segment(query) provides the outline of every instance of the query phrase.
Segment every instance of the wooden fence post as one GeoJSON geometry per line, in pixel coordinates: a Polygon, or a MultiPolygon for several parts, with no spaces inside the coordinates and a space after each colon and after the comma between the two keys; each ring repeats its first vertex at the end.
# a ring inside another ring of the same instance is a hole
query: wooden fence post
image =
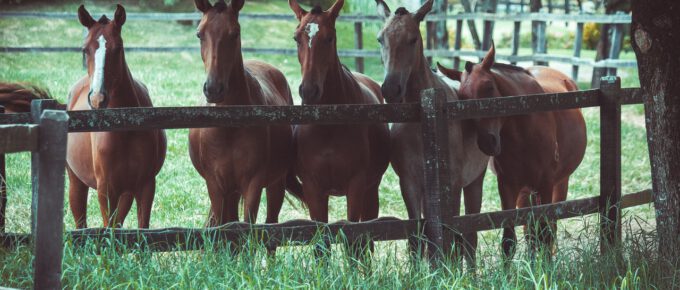
{"type": "MultiPolygon", "coordinates": [[[[577,25],[577,29],[574,42],[574,50],[573,54],[575,58],[580,58],[583,38],[584,23],[578,21],[577,25]]],[[[573,65],[572,66],[572,79],[576,82],[578,82],[578,79],[579,65],[575,64],[573,65]]]]}
{"type": "Polygon", "coordinates": [[[600,119],[601,132],[600,167],[600,198],[599,202],[601,231],[600,229],[600,239],[601,252],[605,252],[612,246],[619,245],[621,237],[621,220],[620,211],[621,189],[621,106],[619,98],[621,89],[620,78],[613,76],[610,76],[601,78],[600,85],[601,94],[600,119]]]}
{"type": "MultiPolygon", "coordinates": [[[[6,217],[5,215],[6,211],[7,198],[6,187],[6,172],[5,155],[0,153],[0,234],[5,233],[6,217]]],[[[5,108],[0,105],[0,114],[4,114],[5,108]]]]}
{"type": "MultiPolygon", "coordinates": [[[[364,49],[363,48],[363,41],[362,22],[355,22],[354,25],[355,45],[355,49],[360,50],[364,49]]],[[[356,57],[355,60],[355,70],[358,72],[363,73],[364,71],[364,58],[362,57],[356,57]]]]}
{"type": "MultiPolygon", "coordinates": [[[[456,23],[456,29],[454,43],[454,51],[460,52],[461,48],[462,38],[462,30],[463,20],[457,20],[456,23]]],[[[458,70],[460,66],[460,56],[457,56],[453,58],[453,69],[454,69],[458,70]]]]}
{"type": "MultiPolygon", "coordinates": [[[[547,23],[544,21],[534,21],[533,25],[534,27],[532,33],[535,34],[531,37],[535,39],[533,50],[534,54],[547,54],[547,44],[546,27],[547,23]]],[[[534,61],[534,65],[543,65],[547,66],[549,62],[543,61],[534,61]]]]}
{"type": "Polygon", "coordinates": [[[450,204],[451,190],[450,177],[448,163],[449,161],[448,119],[444,110],[446,101],[444,91],[436,89],[426,89],[421,95],[423,147],[425,187],[425,195],[424,213],[426,222],[425,227],[425,232],[428,242],[428,255],[434,265],[450,247],[453,241],[453,236],[448,233],[445,238],[443,233],[442,222],[441,206],[450,204]]]}
{"type": "MultiPolygon", "coordinates": [[[[517,57],[520,44],[520,32],[521,22],[515,20],[514,25],[513,33],[512,46],[512,56],[513,56],[517,57]]],[[[515,61],[511,61],[511,64],[515,65],[518,63],[515,61]]]]}
{"type": "MultiPolygon", "coordinates": [[[[56,100],[47,99],[43,100],[33,100],[31,104],[31,115],[33,124],[39,124],[41,116],[43,111],[47,109],[55,109],[58,104],[56,100]]],[[[40,166],[40,160],[38,154],[32,153],[31,160],[31,171],[32,193],[32,200],[35,201],[37,200],[37,195],[39,191],[40,184],[39,179],[38,170],[40,166]]],[[[31,232],[34,233],[36,226],[36,208],[37,204],[34,202],[32,202],[31,215],[31,232]]]]}
{"type": "MultiPolygon", "coordinates": [[[[609,58],[613,60],[619,58],[620,53],[623,40],[623,24],[612,24],[612,33],[610,41],[610,45],[609,58]]],[[[608,76],[614,76],[618,73],[616,67],[609,67],[607,73],[608,76]]]]}
{"type": "Polygon", "coordinates": [[[33,214],[37,222],[34,233],[34,289],[61,289],[61,268],[63,245],[64,183],[65,173],[66,145],[68,129],[68,114],[63,111],[48,110],[43,113],[40,121],[38,150],[34,155],[39,161],[39,166],[36,170],[39,177],[38,195],[32,200],[33,208],[38,210],[33,214]]]}

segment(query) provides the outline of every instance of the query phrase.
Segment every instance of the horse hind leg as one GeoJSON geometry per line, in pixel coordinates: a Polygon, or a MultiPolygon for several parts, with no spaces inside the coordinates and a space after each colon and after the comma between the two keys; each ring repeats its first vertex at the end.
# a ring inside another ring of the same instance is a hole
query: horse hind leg
{"type": "Polygon", "coordinates": [[[133,196],[130,192],[126,192],[119,196],[118,202],[117,209],[114,216],[115,224],[114,222],[114,227],[119,228],[123,226],[125,219],[131,208],[133,201],[133,196]]]}
{"type": "Polygon", "coordinates": [[[89,187],[79,179],[71,169],[67,165],[67,171],[69,179],[69,204],[74,217],[75,223],[77,229],[87,228],[87,203],[88,193],[89,187]]]}
{"type": "MultiPolygon", "coordinates": [[[[556,238],[557,232],[557,222],[553,220],[549,221],[547,226],[547,230],[542,238],[545,245],[547,245],[550,250],[552,255],[555,255],[557,250],[557,242],[556,238]]],[[[552,202],[555,203],[565,201],[567,198],[569,179],[567,178],[561,182],[557,184],[553,187],[552,196],[552,202]]]]}
{"type": "MultiPolygon", "coordinates": [[[[485,174],[484,170],[477,179],[464,188],[465,215],[481,213],[483,184],[485,174]]],[[[470,269],[474,269],[476,266],[476,251],[478,244],[478,237],[477,232],[463,233],[464,240],[463,243],[465,256],[470,269]]]]}
{"type": "Polygon", "coordinates": [[[141,190],[135,197],[137,205],[137,209],[138,225],[139,228],[149,228],[150,224],[150,217],[156,188],[155,179],[152,179],[143,186],[141,190]]]}
{"type": "MultiPolygon", "coordinates": [[[[404,200],[409,219],[420,219],[422,216],[422,197],[424,194],[423,186],[414,182],[409,182],[404,178],[400,178],[400,186],[403,200],[404,200]]],[[[421,255],[425,253],[425,243],[423,237],[423,228],[419,228],[420,233],[415,236],[410,236],[408,240],[410,252],[412,256],[421,255]]]]}
{"type": "MultiPolygon", "coordinates": [[[[285,189],[285,179],[281,179],[273,184],[266,188],[267,202],[267,212],[266,223],[271,224],[278,223],[278,219],[282,205],[284,201],[285,189]]],[[[275,254],[276,249],[276,245],[270,245],[265,241],[269,255],[272,256],[275,254]]]]}

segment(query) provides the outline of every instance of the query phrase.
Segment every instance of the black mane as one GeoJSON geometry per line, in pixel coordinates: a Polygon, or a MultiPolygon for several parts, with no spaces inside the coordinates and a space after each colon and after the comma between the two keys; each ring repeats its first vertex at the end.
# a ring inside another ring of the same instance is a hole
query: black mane
{"type": "Polygon", "coordinates": [[[227,9],[227,4],[222,0],[217,2],[213,6],[219,14],[220,13],[227,9]]]}
{"type": "Polygon", "coordinates": [[[317,15],[321,14],[323,13],[323,9],[318,5],[315,5],[310,12],[311,13],[317,15]]]}
{"type": "Polygon", "coordinates": [[[398,7],[394,13],[396,15],[406,15],[410,13],[403,7],[399,7],[399,9],[398,7]]]}
{"type": "Polygon", "coordinates": [[[106,15],[102,15],[98,21],[98,23],[105,25],[109,23],[110,21],[111,20],[107,18],[106,15]]]}

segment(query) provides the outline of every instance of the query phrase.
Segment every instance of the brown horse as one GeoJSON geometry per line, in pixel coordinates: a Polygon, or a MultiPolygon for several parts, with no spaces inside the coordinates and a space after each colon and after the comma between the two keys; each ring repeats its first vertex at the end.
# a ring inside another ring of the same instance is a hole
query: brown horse
{"type": "MultiPolygon", "coordinates": [[[[211,202],[211,216],[209,224],[214,226],[238,220],[238,206],[240,198],[244,199],[244,221],[252,223],[256,221],[262,189],[267,187],[267,223],[276,223],[283,202],[288,175],[290,188],[296,181],[294,173],[290,172],[294,158],[294,151],[291,125],[238,128],[199,128],[190,130],[189,141],[190,156],[194,166],[206,182],[211,202]]],[[[284,75],[273,66],[259,61],[243,61],[241,50],[240,29],[238,14],[244,4],[244,0],[232,0],[229,5],[222,1],[218,1],[212,6],[208,0],[196,0],[195,5],[203,14],[197,34],[201,44],[201,53],[208,76],[203,88],[207,102],[219,106],[246,105],[293,105],[291,93],[284,75]]],[[[303,194],[295,189],[293,193],[299,197],[303,194]]]]}
{"type": "MultiPolygon", "coordinates": [[[[68,135],[67,160],[69,180],[69,202],[78,228],[86,227],[86,209],[88,188],[96,188],[104,225],[117,227],[122,225],[134,199],[137,203],[138,225],[141,229],[149,227],[149,222],[155,190],[155,177],[163,165],[166,149],[166,137],[162,130],[142,131],[73,133],[68,135]]],[[[79,22],[89,30],[83,48],[87,61],[88,75],[79,80],[70,91],[67,110],[93,110],[109,108],[136,107],[152,107],[146,87],[140,82],[133,79],[125,60],[121,29],[127,17],[124,8],[118,4],[113,21],[103,16],[96,22],[87,11],[82,4],[78,10],[79,22]]]]}
{"type": "MultiPolygon", "coordinates": [[[[419,24],[432,7],[433,0],[427,1],[414,13],[410,13],[402,7],[397,9],[392,16],[389,7],[381,0],[376,0],[379,14],[387,20],[377,37],[382,49],[382,55],[386,76],[382,86],[382,92],[388,102],[392,103],[409,102],[420,102],[421,91],[430,88],[437,88],[445,92],[447,101],[459,100],[456,92],[431,70],[423,52],[423,47],[419,24]]],[[[483,180],[489,157],[482,153],[476,145],[477,133],[473,121],[451,121],[449,125],[451,179],[456,200],[459,205],[461,186],[464,190],[466,214],[479,213],[481,209],[483,180]]],[[[421,123],[396,123],[391,126],[391,160],[393,168],[399,177],[401,190],[410,219],[422,218],[425,193],[421,123]]],[[[467,233],[465,248],[473,266],[477,241],[477,233],[467,233]]],[[[456,217],[460,214],[460,206],[451,209],[456,217]]],[[[411,240],[411,248],[415,249],[415,240],[411,240]]]]}
{"type": "MultiPolygon", "coordinates": [[[[493,168],[497,175],[498,184],[503,210],[564,201],[567,196],[569,176],[573,173],[583,159],[586,146],[586,127],[580,109],[571,109],[499,118],[480,119],[476,122],[479,133],[478,145],[483,152],[493,157],[493,168]]],[[[514,66],[502,64],[495,64],[495,49],[493,46],[480,64],[467,63],[465,72],[450,70],[440,66],[440,70],[452,79],[461,80],[460,93],[462,99],[471,99],[573,91],[578,89],[576,84],[567,76],[553,69],[545,67],[534,67],[527,70],[514,66]]],[[[537,235],[525,229],[533,253],[540,241],[552,248],[556,223],[543,221],[539,223],[537,235]]],[[[513,256],[516,242],[514,226],[505,227],[503,238],[503,250],[507,258],[513,256]]]]}
{"type": "MultiPolygon", "coordinates": [[[[328,222],[328,201],[330,195],[347,196],[347,218],[354,222],[375,219],[378,215],[378,188],[383,174],[387,168],[389,160],[389,132],[386,124],[355,125],[298,125],[295,134],[296,142],[298,147],[296,169],[302,181],[306,201],[312,220],[324,222],[328,222]]],[[[345,0],[337,0],[329,10],[323,11],[319,6],[315,7],[309,12],[300,7],[296,0],[289,0],[289,5],[300,22],[294,34],[302,73],[302,83],[298,89],[304,104],[312,105],[321,104],[379,104],[383,102],[379,84],[364,75],[351,72],[341,64],[337,55],[335,23],[345,0]]]]}
{"type": "Polygon", "coordinates": [[[53,99],[49,92],[37,86],[31,84],[13,83],[0,82],[0,105],[5,108],[5,113],[14,113],[31,112],[31,101],[39,99],[53,99]]]}

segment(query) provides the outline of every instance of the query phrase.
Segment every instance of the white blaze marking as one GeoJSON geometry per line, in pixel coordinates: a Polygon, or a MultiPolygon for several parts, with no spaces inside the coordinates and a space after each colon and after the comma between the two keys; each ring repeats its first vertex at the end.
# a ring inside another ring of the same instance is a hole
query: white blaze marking
{"type": "Polygon", "coordinates": [[[102,35],[98,39],[99,46],[95,52],[94,61],[95,65],[91,85],[91,89],[93,93],[100,93],[102,89],[103,82],[104,76],[104,68],[106,49],[106,41],[102,35]]]}
{"type": "Polygon", "coordinates": [[[318,25],[319,24],[313,23],[308,23],[306,27],[306,33],[308,34],[309,40],[309,41],[308,45],[310,49],[312,46],[312,40],[313,38],[319,30],[318,25]]]}

